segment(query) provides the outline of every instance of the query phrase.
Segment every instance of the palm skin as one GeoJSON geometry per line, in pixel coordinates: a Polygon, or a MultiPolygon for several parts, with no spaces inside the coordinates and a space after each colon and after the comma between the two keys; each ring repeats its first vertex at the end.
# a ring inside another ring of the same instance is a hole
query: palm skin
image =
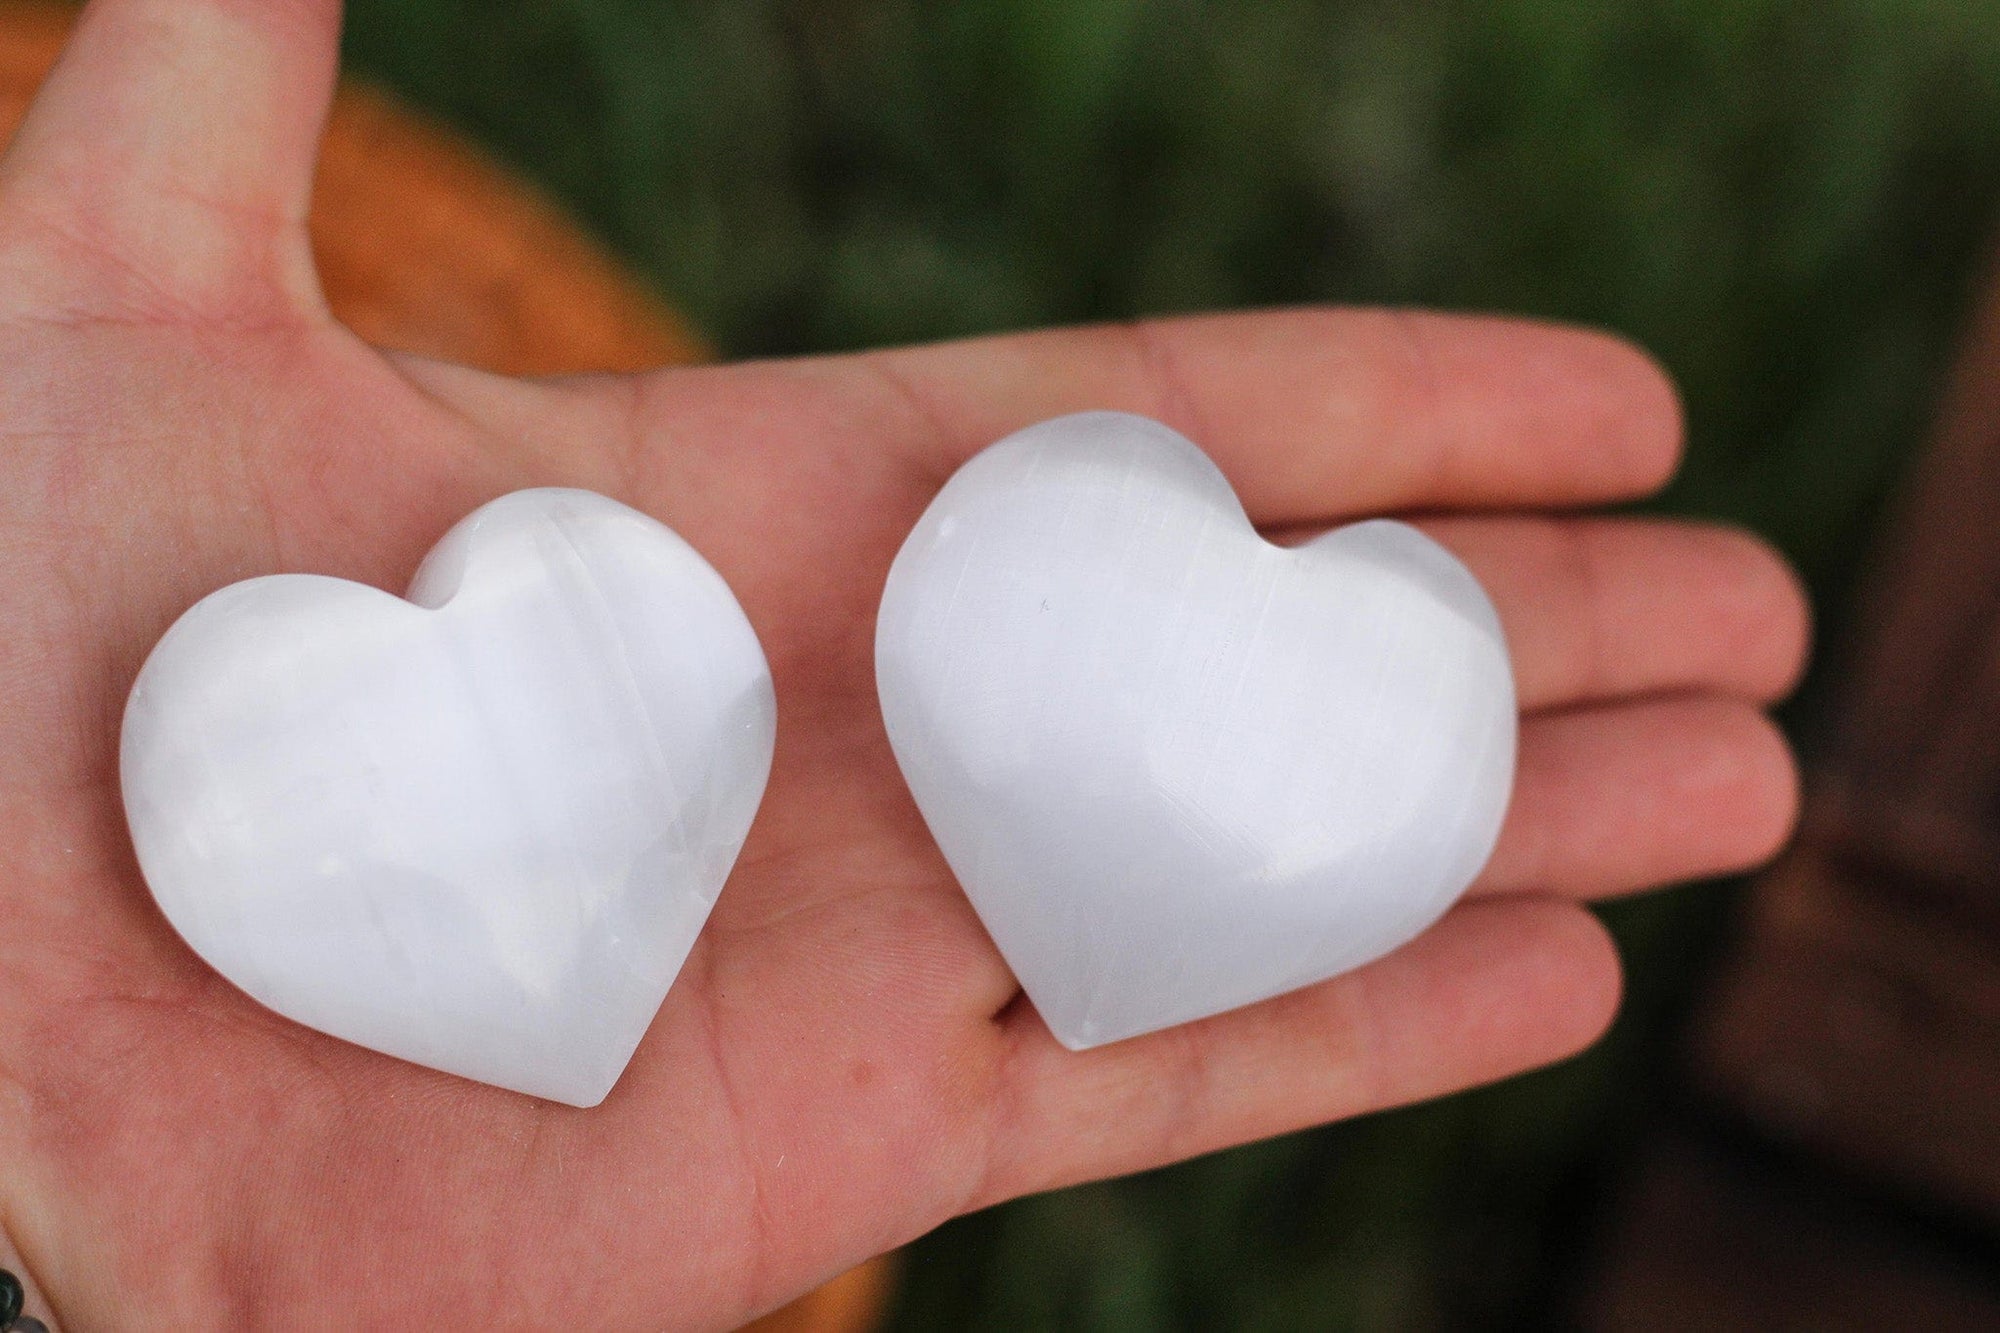
{"type": "Polygon", "coordinates": [[[0,1232],[67,1325],[349,1326],[379,1315],[412,1327],[726,1327],[971,1207],[1491,1080],[1579,1050],[1609,1021],[1619,977],[1606,936],[1576,900],[1754,864],[1782,841],[1795,807],[1791,761],[1759,707],[1789,688],[1804,649],[1804,608],[1783,565],[1747,537],[1693,525],[1523,514],[1641,495],[1666,478],[1679,443],[1672,393],[1643,357],[1600,335],[1492,320],[1321,310],[1047,334],[854,357],[534,384],[376,354],[329,320],[314,288],[302,219],[339,22],[335,0],[97,0],[0,174],[0,552],[4,552],[0,868],[8,979],[0,989],[0,1232]],[[1524,711],[1519,788],[1498,853],[1467,901],[1424,937],[1371,968],[1249,1010],[1079,1055],[1057,1047],[980,928],[923,827],[889,754],[872,688],[873,611],[894,549],[957,461],[1018,425],[1089,406],[1159,415],[1210,448],[1258,521],[1280,534],[1374,512],[1421,512],[1494,593],[1514,652],[1524,711]],[[115,782],[119,709],[144,653],[180,610],[229,580],[302,569],[398,588],[449,524],[494,494],[540,484],[598,489],[673,524],[728,578],[766,646],[781,703],[777,758],[762,812],[715,912],[627,1073],[600,1109],[564,1108],[417,1068],[308,1031],[264,1011],[196,960],[155,910],[134,865],[115,782]]]}

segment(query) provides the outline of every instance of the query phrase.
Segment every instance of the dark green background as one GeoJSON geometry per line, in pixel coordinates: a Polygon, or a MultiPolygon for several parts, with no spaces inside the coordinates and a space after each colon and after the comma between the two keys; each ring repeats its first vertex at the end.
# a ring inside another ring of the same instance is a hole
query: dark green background
{"type": "MultiPolygon", "coordinates": [[[[1751,523],[1801,563],[1834,630],[1880,499],[1920,432],[1980,257],[2000,175],[2000,6],[1932,0],[1489,0],[1454,3],[1144,0],[793,0],[355,0],[348,43],[351,65],[464,127],[570,204],[731,355],[835,348],[1109,316],[1298,300],[1397,301],[1506,310],[1606,324],[1653,348],[1685,388],[1691,455],[1665,506],[1751,523]]],[[[1609,909],[1631,967],[1630,1001],[1615,1035],[1586,1059],[1494,1089],[1226,1154],[1145,1177],[1026,1201],[950,1225],[912,1250],[897,1328],[1295,1329],[1544,1321],[1561,1306],[1625,1144],[1671,1094],[1676,1022],[1727,918],[1728,890],[1711,886],[1609,909]]]]}

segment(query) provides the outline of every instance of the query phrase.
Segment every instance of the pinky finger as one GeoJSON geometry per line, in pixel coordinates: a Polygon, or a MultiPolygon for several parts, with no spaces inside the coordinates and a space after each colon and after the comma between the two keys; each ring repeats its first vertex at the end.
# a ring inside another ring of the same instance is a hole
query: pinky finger
{"type": "Polygon", "coordinates": [[[1207,1020],[1078,1053],[1061,1048],[1030,1005],[1007,1014],[1001,1036],[1012,1045],[990,1135],[991,1159],[985,1181],[969,1208],[1048,1188],[1157,1166],[1254,1139],[1451,1092],[1563,1058],[1594,1041],[1609,1023],[1621,991],[1617,956],[1604,930],[1584,908],[1556,901],[1518,899],[1464,904],[1419,939],[1375,964],[1319,985],[1207,1020]]]}

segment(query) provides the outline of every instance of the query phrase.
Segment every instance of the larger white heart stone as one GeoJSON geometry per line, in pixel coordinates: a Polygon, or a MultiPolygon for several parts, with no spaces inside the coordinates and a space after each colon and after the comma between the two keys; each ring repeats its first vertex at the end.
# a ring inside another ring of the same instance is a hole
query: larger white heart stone
{"type": "Polygon", "coordinates": [[[1410,526],[1384,520],[1355,524],[1289,550],[1261,539],[1218,469],[1189,441],[1157,422],[1118,413],[1088,413],[1035,425],[979,453],[946,484],[904,545],[890,572],[877,626],[877,681],[891,744],[925,820],[988,930],[1056,1037],[1077,1050],[1245,1005],[1368,963],[1421,933],[1460,895],[1490,855],[1511,790],[1517,723],[1511,668],[1496,613],[1474,578],[1454,557],[1410,526]]]}
{"type": "Polygon", "coordinates": [[[767,781],[776,727],[772,681],[754,632],[723,580],[686,542],[654,520],[592,492],[520,491],[481,507],[451,530],[424,561],[405,600],[355,582],[286,574],[236,583],[203,599],[172,626],[143,666],[125,711],[121,763],[125,807],[141,868],[164,914],[197,953],[251,996],[298,1022],[384,1053],[537,1096],[587,1107],[605,1098],[658,1009],[739,852],[767,781]]]}

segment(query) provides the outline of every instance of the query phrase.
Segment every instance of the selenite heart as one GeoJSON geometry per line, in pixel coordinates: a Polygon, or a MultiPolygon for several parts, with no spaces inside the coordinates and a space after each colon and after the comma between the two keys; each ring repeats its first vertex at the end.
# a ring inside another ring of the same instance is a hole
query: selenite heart
{"type": "Polygon", "coordinates": [[[1470,572],[1437,544],[1400,522],[1361,522],[1287,550],[1256,534],[1224,477],[1196,446],[1161,424],[1122,413],[1090,413],[1042,422],[975,456],[943,488],[902,548],[889,575],[877,627],[877,677],[889,738],[923,816],[989,932],[1056,1037],[1076,1050],[1207,1016],[1339,974],[1391,952],[1437,920],[1476,875],[1493,847],[1512,786],[1517,720],[1510,664],[1495,611],[1470,572]]]}
{"type": "Polygon", "coordinates": [[[140,672],[125,713],[121,761],[125,806],[141,868],[165,916],[199,955],[257,1000],[298,1022],[387,1054],[541,1097],[588,1107],[605,1098],[653,1018],[738,854],[764,790],[774,744],[775,704],[768,668],[750,625],[722,578],[678,535],[642,514],[590,492],[549,489],[511,493],[475,511],[444,537],[418,570],[407,601],[350,581],[300,574],[255,578],[210,594],[171,626],[140,672]]]}

